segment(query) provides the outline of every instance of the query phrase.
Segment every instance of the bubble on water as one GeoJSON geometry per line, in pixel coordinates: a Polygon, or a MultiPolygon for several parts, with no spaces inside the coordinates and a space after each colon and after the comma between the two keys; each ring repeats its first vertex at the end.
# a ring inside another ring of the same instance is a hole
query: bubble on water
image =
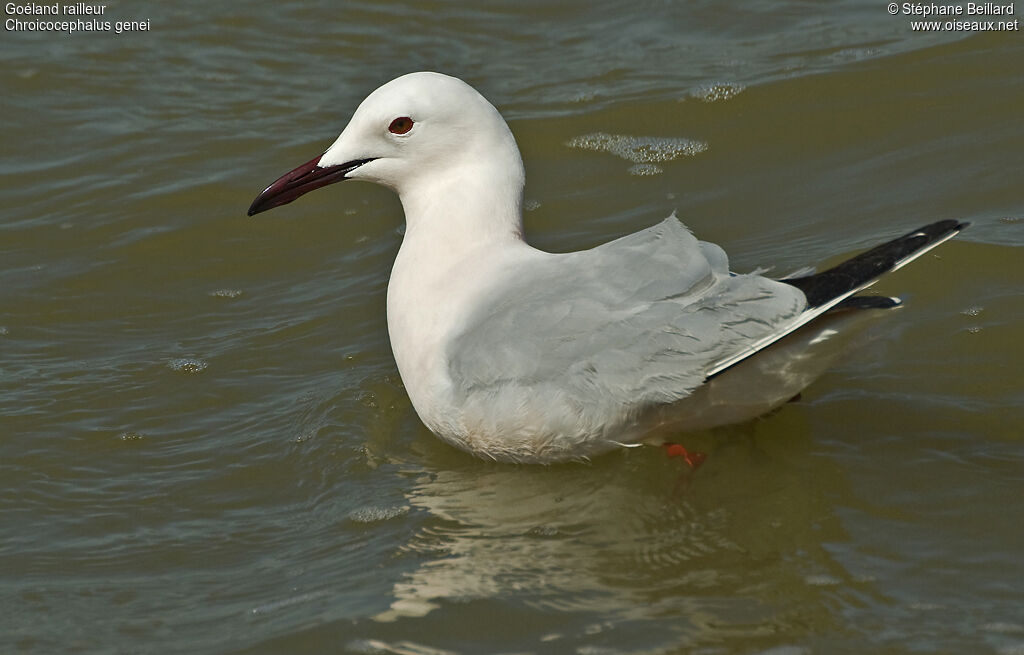
{"type": "Polygon", "coordinates": [[[530,529],[527,534],[530,536],[535,537],[548,538],[561,536],[562,532],[556,526],[550,525],[541,525],[530,529]]]}
{"type": "Polygon", "coordinates": [[[737,83],[719,82],[699,87],[691,92],[691,97],[701,100],[708,103],[727,100],[732,98],[745,90],[745,86],[737,83]]]}
{"type": "Polygon", "coordinates": [[[835,586],[841,584],[841,581],[837,578],[833,576],[825,574],[812,574],[805,577],[805,581],[808,585],[815,586],[835,586]]]}
{"type": "Polygon", "coordinates": [[[1019,223],[1024,222],[1024,217],[1015,217],[1005,216],[1007,217],[1002,217],[998,219],[1001,222],[1007,224],[1015,224],[1019,223]]]}
{"type": "Polygon", "coordinates": [[[968,333],[975,334],[976,334],[982,331],[982,328],[979,326],[972,326],[967,328],[968,333]]]}
{"type": "Polygon", "coordinates": [[[708,146],[705,142],[679,137],[644,137],[608,134],[599,132],[576,137],[565,143],[570,147],[609,153],[638,164],[645,164],[670,161],[683,156],[692,156],[707,150],[708,146]]]}
{"type": "Polygon", "coordinates": [[[585,103],[594,100],[597,96],[596,92],[592,90],[579,90],[569,97],[569,101],[575,103],[585,103]]]}
{"type": "Polygon", "coordinates": [[[406,515],[410,511],[410,507],[405,505],[399,506],[372,506],[360,508],[354,510],[348,514],[349,520],[359,523],[372,523],[390,520],[396,518],[406,515]]]}
{"type": "Polygon", "coordinates": [[[211,297],[227,298],[231,299],[239,297],[244,293],[241,289],[228,289],[218,289],[208,292],[211,297]]]}
{"type": "Polygon", "coordinates": [[[9,334],[9,332],[8,328],[4,326],[0,326],[0,336],[5,336],[9,334]]]}
{"type": "Polygon", "coordinates": [[[119,439],[126,442],[131,442],[140,441],[145,437],[142,434],[134,431],[126,431],[119,434],[119,439]]]}
{"type": "Polygon", "coordinates": [[[312,439],[316,434],[316,429],[311,429],[297,435],[293,440],[293,443],[299,444],[304,443],[312,439]]]}
{"type": "Polygon", "coordinates": [[[638,176],[650,176],[659,174],[663,172],[663,169],[653,164],[637,164],[630,167],[628,171],[630,174],[638,176]]]}
{"type": "Polygon", "coordinates": [[[541,207],[541,203],[533,199],[524,201],[524,211],[535,211],[541,207]]]}
{"type": "Polygon", "coordinates": [[[965,316],[971,317],[975,317],[979,315],[983,311],[983,307],[979,306],[972,306],[962,311],[961,314],[965,316]]]}
{"type": "Polygon", "coordinates": [[[205,370],[208,366],[207,362],[200,359],[187,357],[174,359],[168,362],[168,367],[172,370],[179,372],[191,374],[197,374],[205,370]]]}

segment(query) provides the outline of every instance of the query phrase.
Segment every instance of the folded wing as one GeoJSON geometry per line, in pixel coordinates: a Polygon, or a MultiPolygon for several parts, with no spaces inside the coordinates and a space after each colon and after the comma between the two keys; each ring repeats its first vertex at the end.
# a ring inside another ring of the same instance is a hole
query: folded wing
{"type": "Polygon", "coordinates": [[[494,422],[486,428],[510,428],[500,423],[530,410],[531,414],[549,417],[547,429],[560,432],[597,430],[608,426],[607,417],[618,413],[625,422],[652,406],[680,401],[703,383],[715,363],[789,325],[806,307],[805,295],[796,287],[756,275],[730,275],[726,256],[719,247],[699,241],[673,216],[655,226],[587,251],[551,256],[492,293],[467,322],[449,352],[449,367],[458,401],[478,421],[494,422]],[[589,417],[601,417],[590,425],[589,417]]]}

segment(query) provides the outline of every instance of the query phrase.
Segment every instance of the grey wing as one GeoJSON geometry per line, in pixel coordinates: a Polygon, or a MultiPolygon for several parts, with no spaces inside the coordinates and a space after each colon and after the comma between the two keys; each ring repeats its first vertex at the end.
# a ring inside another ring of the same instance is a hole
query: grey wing
{"type": "Polygon", "coordinates": [[[570,413],[585,415],[588,407],[605,404],[626,412],[683,399],[703,382],[711,365],[778,329],[801,313],[806,303],[799,289],[755,275],[731,275],[724,252],[716,246],[697,241],[674,216],[655,226],[590,250],[554,256],[509,281],[505,287],[495,291],[469,320],[449,351],[449,366],[455,392],[468,404],[510,405],[531,406],[548,402],[568,407],[570,413]]]}

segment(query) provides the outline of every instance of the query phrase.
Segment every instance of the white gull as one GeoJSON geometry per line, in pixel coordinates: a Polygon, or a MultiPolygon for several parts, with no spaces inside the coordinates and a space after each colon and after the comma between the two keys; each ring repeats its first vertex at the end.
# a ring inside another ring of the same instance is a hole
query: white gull
{"type": "Polygon", "coordinates": [[[967,224],[946,220],[923,227],[818,274],[785,280],[731,273],[722,248],[696,239],[673,215],[657,225],[588,250],[554,255],[526,244],[522,227],[523,165],[515,139],[498,111],[473,88],[456,78],[426,71],[404,75],[378,88],[363,101],[338,139],[321,155],[281,177],[262,192],[249,208],[250,215],[287,203],[316,188],[347,179],[374,181],[399,193],[407,228],[389,280],[387,299],[388,330],[396,363],[414,408],[426,426],[443,440],[481,457],[505,461],[548,462],[589,457],[622,446],[663,443],[667,435],[752,419],[788,401],[824,370],[834,353],[821,345],[865,316],[899,305],[896,298],[853,296],[876,280],[958,233],[967,224]]]}

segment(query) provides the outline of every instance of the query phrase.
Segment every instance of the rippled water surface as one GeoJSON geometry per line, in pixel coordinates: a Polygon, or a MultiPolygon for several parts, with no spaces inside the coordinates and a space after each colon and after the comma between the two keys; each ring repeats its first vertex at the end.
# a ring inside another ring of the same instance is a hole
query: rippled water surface
{"type": "Polygon", "coordinates": [[[4,32],[0,41],[3,155],[0,166],[0,653],[580,653],[1024,653],[1024,349],[1020,346],[1024,316],[1024,43],[1019,32],[914,32],[906,15],[890,16],[883,3],[778,1],[728,2],[326,2],[135,2],[106,4],[105,21],[149,21],[149,32],[4,32]],[[851,253],[933,219],[971,220],[969,231],[878,286],[907,300],[798,401],[757,422],[679,438],[710,457],[689,480],[660,450],[630,450],[583,464],[520,468],[477,461],[440,443],[420,424],[402,388],[386,336],[383,293],[402,231],[401,207],[389,191],[367,185],[338,185],[251,220],[243,214],[254,196],[276,176],[323,151],[367,92],[400,73],[435,69],[465,78],[502,110],[521,145],[528,174],[526,228],[533,243],[552,250],[582,249],[655,223],[674,210],[702,238],[723,244],[738,271],[770,266],[779,275],[851,253]]]}

